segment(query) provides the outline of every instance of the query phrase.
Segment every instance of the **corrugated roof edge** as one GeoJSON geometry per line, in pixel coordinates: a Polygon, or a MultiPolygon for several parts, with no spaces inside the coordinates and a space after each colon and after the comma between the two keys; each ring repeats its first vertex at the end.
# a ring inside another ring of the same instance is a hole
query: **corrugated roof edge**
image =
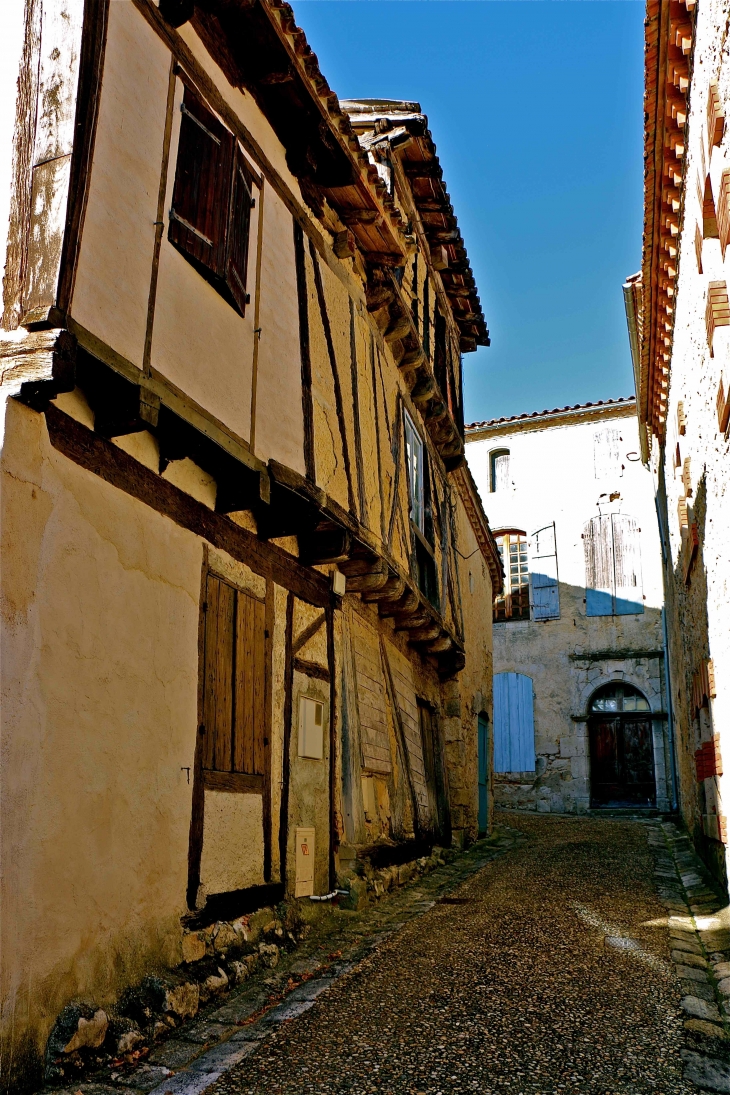
{"type": "Polygon", "coordinates": [[[632,404],[636,403],[636,396],[632,396],[567,406],[561,408],[545,409],[541,411],[527,412],[518,415],[470,423],[465,425],[465,432],[513,422],[524,421],[541,417],[604,407],[632,404]]]}

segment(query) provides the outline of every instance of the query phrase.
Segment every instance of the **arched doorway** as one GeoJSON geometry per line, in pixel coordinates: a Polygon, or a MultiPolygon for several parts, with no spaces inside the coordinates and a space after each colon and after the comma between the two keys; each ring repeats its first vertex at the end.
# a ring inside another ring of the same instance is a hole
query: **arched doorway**
{"type": "Polygon", "coordinates": [[[651,717],[649,703],[637,689],[620,681],[599,688],[590,701],[588,724],[591,765],[591,802],[593,806],[615,805],[654,806],[656,799],[651,717]]]}

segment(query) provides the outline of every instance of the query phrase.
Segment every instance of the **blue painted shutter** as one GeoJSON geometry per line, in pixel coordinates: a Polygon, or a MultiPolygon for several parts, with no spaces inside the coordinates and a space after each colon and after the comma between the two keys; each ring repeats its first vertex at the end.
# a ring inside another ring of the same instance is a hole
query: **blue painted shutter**
{"type": "Polygon", "coordinates": [[[614,562],[615,590],[615,615],[644,613],[643,603],[639,540],[639,531],[633,518],[620,514],[612,514],[612,531],[614,562]]]}
{"type": "Polygon", "coordinates": [[[530,563],[533,620],[542,620],[558,618],[560,614],[555,529],[554,523],[533,533],[531,538],[532,548],[530,563]]]}
{"type": "Polygon", "coordinates": [[[586,581],[586,616],[613,615],[614,574],[611,517],[602,515],[591,519],[585,527],[583,535],[584,541],[586,581]]]}
{"type": "Polygon", "coordinates": [[[503,673],[494,675],[494,772],[523,772],[535,770],[535,759],[532,679],[523,674],[513,673],[503,673]]]}

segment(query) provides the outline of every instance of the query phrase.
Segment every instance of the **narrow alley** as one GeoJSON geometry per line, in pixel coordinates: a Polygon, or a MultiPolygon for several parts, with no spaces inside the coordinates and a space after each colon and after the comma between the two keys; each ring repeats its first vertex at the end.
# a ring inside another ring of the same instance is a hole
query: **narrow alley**
{"type": "Polygon", "coordinates": [[[209,1089],[212,1095],[283,1095],[386,1092],[455,1095],[461,1092],[564,1093],[607,1095],[690,1093],[696,1087],[682,1078],[680,990],[670,963],[665,909],[658,901],[646,823],[510,814],[504,815],[529,838],[467,880],[447,903],[439,903],[387,940],[376,952],[325,992],[308,1012],[278,1027],[251,1055],[209,1089]]]}

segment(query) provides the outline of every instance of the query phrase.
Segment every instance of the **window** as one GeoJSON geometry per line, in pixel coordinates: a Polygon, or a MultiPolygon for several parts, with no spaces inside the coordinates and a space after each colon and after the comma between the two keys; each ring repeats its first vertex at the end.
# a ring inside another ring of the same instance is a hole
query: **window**
{"type": "Polygon", "coordinates": [[[512,671],[494,675],[494,772],[530,772],[535,770],[535,752],[532,678],[512,671]]]}
{"type": "Polygon", "coordinates": [[[510,452],[506,449],[496,450],[490,454],[490,488],[491,492],[509,489],[511,485],[510,474],[510,452]]]}
{"type": "Polygon", "coordinates": [[[433,547],[433,524],[430,501],[430,489],[424,444],[409,414],[404,410],[405,449],[409,492],[410,512],[414,543],[414,570],[419,589],[432,604],[439,607],[439,591],[433,547]]]}
{"type": "Polygon", "coordinates": [[[494,622],[510,620],[530,620],[528,546],[525,532],[509,530],[495,536],[505,572],[505,584],[503,593],[496,597],[494,605],[494,622]]]}
{"type": "Polygon", "coordinates": [[[531,570],[530,577],[532,597],[533,620],[543,620],[558,618],[560,614],[555,525],[553,523],[532,534],[531,570]]]}
{"type": "Polygon", "coordinates": [[[205,617],[203,766],[206,786],[212,789],[237,790],[247,793],[263,791],[265,727],[265,603],[209,574],[206,585],[205,617]]]}
{"type": "Polygon", "coordinates": [[[212,112],[186,86],[181,107],[182,114],[176,172],[168,236],[170,241],[242,316],[247,302],[246,283],[251,210],[254,204],[251,175],[237,141],[212,112]]]}
{"type": "Polygon", "coordinates": [[[608,478],[622,472],[621,455],[620,446],[622,441],[622,437],[619,430],[609,428],[594,432],[594,473],[597,480],[608,478]]]}
{"type": "Polygon", "coordinates": [[[322,759],[324,755],[324,703],[301,695],[299,707],[299,740],[298,755],[305,758],[322,759]]]}
{"type": "Polygon", "coordinates": [[[424,447],[423,442],[409,414],[404,412],[405,443],[408,478],[411,520],[421,532],[425,532],[424,461],[424,447]]]}
{"type": "Polygon", "coordinates": [[[590,709],[591,713],[601,713],[610,712],[614,713],[629,712],[627,713],[650,711],[649,704],[642,694],[632,686],[620,683],[616,683],[602,688],[595,694],[591,702],[590,709]]]}
{"type": "Polygon", "coordinates": [[[640,564],[639,531],[633,518],[618,513],[595,517],[585,526],[583,535],[586,573],[586,615],[593,616],[621,615],[644,613],[640,564]]]}

